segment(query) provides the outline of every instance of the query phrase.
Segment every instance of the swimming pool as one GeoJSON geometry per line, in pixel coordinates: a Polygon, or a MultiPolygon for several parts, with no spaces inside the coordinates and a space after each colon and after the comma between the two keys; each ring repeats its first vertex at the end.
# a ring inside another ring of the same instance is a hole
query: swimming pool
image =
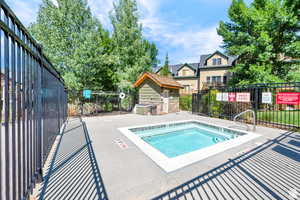
{"type": "Polygon", "coordinates": [[[228,128],[202,122],[195,120],[188,120],[186,121],[182,121],[151,125],[136,127],[132,127],[120,128],[119,130],[134,143],[157,164],[167,172],[173,171],[182,167],[193,163],[236,146],[253,139],[259,136],[259,135],[252,133],[228,128]]]}

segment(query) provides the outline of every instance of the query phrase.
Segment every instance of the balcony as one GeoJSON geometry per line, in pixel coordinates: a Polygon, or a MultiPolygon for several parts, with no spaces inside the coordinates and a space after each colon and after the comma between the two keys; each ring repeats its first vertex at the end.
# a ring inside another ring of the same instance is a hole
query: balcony
{"type": "Polygon", "coordinates": [[[226,83],[220,82],[203,82],[202,90],[203,89],[205,89],[214,88],[226,86],[226,83]]]}

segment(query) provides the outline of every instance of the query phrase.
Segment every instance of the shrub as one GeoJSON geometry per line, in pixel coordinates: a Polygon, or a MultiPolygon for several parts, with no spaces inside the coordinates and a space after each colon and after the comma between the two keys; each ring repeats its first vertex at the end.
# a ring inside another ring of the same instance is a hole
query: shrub
{"type": "Polygon", "coordinates": [[[202,104],[201,108],[202,108],[201,112],[207,114],[208,114],[213,117],[220,117],[220,114],[221,116],[223,110],[222,103],[216,100],[216,96],[218,92],[218,90],[212,89],[214,90],[209,90],[211,91],[207,93],[202,96],[200,104],[202,104]]]}
{"type": "Polygon", "coordinates": [[[180,106],[180,108],[181,110],[190,111],[192,110],[192,96],[190,95],[183,95],[185,96],[180,96],[179,102],[180,106]]]}

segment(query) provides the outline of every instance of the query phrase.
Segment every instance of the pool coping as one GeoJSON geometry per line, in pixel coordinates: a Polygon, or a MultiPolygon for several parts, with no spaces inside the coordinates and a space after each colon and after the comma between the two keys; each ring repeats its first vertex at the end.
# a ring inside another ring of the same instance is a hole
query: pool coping
{"type": "Polygon", "coordinates": [[[246,131],[227,127],[194,119],[190,120],[183,120],[151,124],[147,124],[136,126],[118,128],[119,131],[124,135],[132,142],[145,154],[155,163],[167,173],[169,173],[202,160],[204,159],[225,151],[241,145],[252,140],[261,136],[261,135],[250,131],[246,131]],[[191,152],[172,158],[168,157],[152,146],[144,141],[138,136],[128,129],[147,127],[147,126],[152,126],[168,124],[181,123],[183,122],[198,122],[200,123],[227,129],[246,134],[236,138],[226,141],[207,147],[191,152]]]}

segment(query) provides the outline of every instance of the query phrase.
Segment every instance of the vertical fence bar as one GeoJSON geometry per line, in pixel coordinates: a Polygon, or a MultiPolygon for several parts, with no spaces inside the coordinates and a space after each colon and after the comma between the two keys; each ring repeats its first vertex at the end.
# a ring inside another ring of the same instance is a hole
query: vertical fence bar
{"type": "MultiPolygon", "coordinates": [[[[5,107],[4,111],[5,129],[5,162],[5,186],[6,184],[5,198],[9,199],[11,198],[10,193],[11,193],[9,189],[6,187],[10,185],[10,165],[11,167],[10,161],[11,163],[10,157],[9,150],[10,152],[9,143],[10,145],[9,125],[9,74],[9,37],[7,32],[4,32],[4,94],[5,96],[4,101],[5,107]]],[[[7,26],[8,23],[8,17],[6,12],[4,12],[4,21],[7,26]]]]}
{"type": "MultiPolygon", "coordinates": [[[[12,185],[16,185],[17,174],[16,171],[16,153],[17,155],[16,146],[17,148],[16,141],[16,129],[15,125],[16,113],[16,99],[15,90],[16,86],[15,79],[16,78],[15,73],[16,72],[15,67],[15,42],[14,38],[11,38],[11,59],[11,72],[9,78],[10,78],[11,86],[10,94],[11,100],[10,105],[11,103],[11,123],[12,147],[12,185]]],[[[17,193],[17,187],[13,187],[12,194],[12,199],[16,199],[17,193]]],[[[11,25],[13,28],[12,32],[15,32],[15,26],[13,21],[11,21],[11,25]]]]}
{"type": "MultiPolygon", "coordinates": [[[[17,77],[17,132],[18,156],[17,160],[18,164],[17,163],[18,173],[18,194],[17,198],[20,199],[21,199],[22,195],[22,191],[21,180],[22,182],[21,164],[22,156],[21,158],[22,150],[21,152],[22,147],[21,138],[21,86],[20,88],[21,82],[21,50],[20,45],[21,44],[17,43],[17,73],[16,71],[17,77]]],[[[17,26],[18,34],[20,37],[20,30],[17,26]]]]}
{"type": "MultiPolygon", "coordinates": [[[[3,137],[2,132],[2,126],[3,128],[2,119],[2,109],[3,105],[2,94],[3,94],[2,87],[2,83],[3,77],[2,68],[1,66],[0,73],[0,123],[1,127],[0,132],[0,168],[0,199],[4,199],[3,194],[3,189],[4,185],[3,183],[4,175],[2,171],[3,169],[2,165],[3,165],[2,159],[3,160],[4,160],[3,158],[4,144],[2,137],[3,137]]],[[[3,54],[2,56],[3,50],[2,33],[2,29],[0,29],[0,65],[2,66],[3,63],[2,62],[3,54]]],[[[0,17],[1,19],[1,15],[2,11],[0,7],[0,9],[0,17]]]]}
{"type": "MultiPolygon", "coordinates": [[[[26,95],[25,82],[25,69],[26,59],[25,50],[22,46],[22,58],[21,81],[22,97],[22,102],[21,109],[22,109],[21,113],[22,117],[22,172],[22,179],[23,197],[27,196],[26,195],[27,187],[27,178],[26,163],[27,159],[26,154],[27,147],[26,138],[26,129],[25,118],[26,120],[25,111],[25,107],[26,105],[25,100],[26,95]]],[[[22,31],[22,39],[24,39],[24,35],[22,31]]]]}

